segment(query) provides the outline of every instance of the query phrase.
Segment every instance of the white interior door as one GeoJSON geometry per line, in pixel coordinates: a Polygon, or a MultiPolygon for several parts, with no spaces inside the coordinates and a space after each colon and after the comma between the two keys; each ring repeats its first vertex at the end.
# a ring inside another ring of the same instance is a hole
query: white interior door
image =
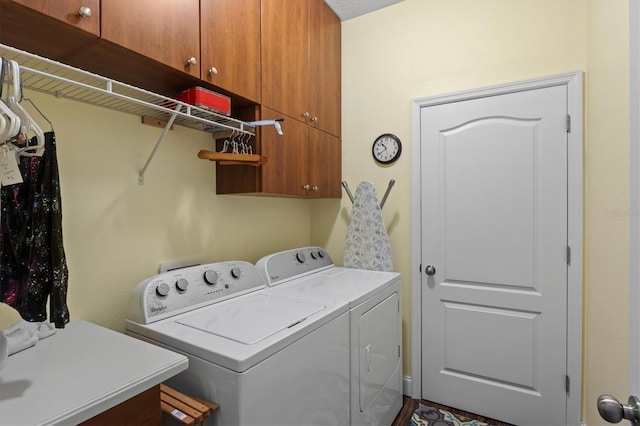
{"type": "Polygon", "coordinates": [[[420,109],[422,269],[422,292],[422,398],[452,406],[519,425],[565,425],[567,412],[567,270],[568,266],[567,207],[567,86],[554,86],[537,89],[434,105],[420,109]]]}

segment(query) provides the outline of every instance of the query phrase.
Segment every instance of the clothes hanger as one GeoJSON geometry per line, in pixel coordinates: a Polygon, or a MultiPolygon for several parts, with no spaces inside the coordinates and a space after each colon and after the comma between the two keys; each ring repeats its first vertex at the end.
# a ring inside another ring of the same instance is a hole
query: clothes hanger
{"type": "MultiPolygon", "coordinates": [[[[50,127],[51,132],[54,132],[54,127],[52,123],[47,117],[37,106],[31,99],[24,96],[24,88],[22,82],[22,80],[20,80],[19,94],[20,96],[18,100],[19,103],[23,101],[23,100],[29,102],[31,105],[49,125],[50,127]]],[[[0,96],[2,92],[0,89],[0,96]]]]}
{"type": "Polygon", "coordinates": [[[42,156],[44,152],[45,141],[44,134],[42,130],[23,107],[19,103],[21,83],[20,80],[20,69],[17,61],[11,60],[10,62],[12,78],[12,91],[8,97],[8,103],[10,108],[20,117],[22,124],[20,127],[20,132],[26,135],[30,129],[34,131],[36,139],[36,145],[30,146],[26,146],[18,150],[18,154],[24,156],[42,156]]]}
{"type": "MultiPolygon", "coordinates": [[[[7,125],[7,121],[4,115],[0,112],[0,144],[2,144],[6,141],[4,136],[8,131],[7,125]]],[[[4,58],[0,58],[0,100],[2,95],[3,89],[5,71],[4,62],[4,58]]]]}
{"type": "MultiPolygon", "coordinates": [[[[20,117],[14,113],[4,101],[1,97],[0,99],[0,114],[2,114],[6,117],[7,121],[5,132],[0,139],[1,142],[4,142],[14,137],[19,133],[21,124],[20,117]]],[[[2,68],[4,69],[6,62],[2,57],[2,68]]],[[[4,85],[4,79],[0,84],[4,85]]]]}

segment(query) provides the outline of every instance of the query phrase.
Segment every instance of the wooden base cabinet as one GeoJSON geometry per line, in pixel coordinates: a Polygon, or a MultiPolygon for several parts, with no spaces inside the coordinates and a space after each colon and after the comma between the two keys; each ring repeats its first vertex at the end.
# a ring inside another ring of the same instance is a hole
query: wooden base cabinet
{"type": "MultiPolygon", "coordinates": [[[[259,167],[236,165],[216,165],[216,185],[218,194],[245,194],[309,198],[341,198],[341,139],[311,127],[299,121],[287,118],[281,123],[284,135],[278,135],[272,125],[261,128],[256,148],[258,152],[268,158],[268,163],[259,167]]],[[[284,115],[263,107],[257,109],[262,119],[281,119],[284,115]]]]}

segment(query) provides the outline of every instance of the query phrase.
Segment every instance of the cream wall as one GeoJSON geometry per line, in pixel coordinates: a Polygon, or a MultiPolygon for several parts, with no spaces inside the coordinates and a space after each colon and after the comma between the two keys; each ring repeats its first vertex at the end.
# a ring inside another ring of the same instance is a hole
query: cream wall
{"type": "MultiPolygon", "coordinates": [[[[395,5],[345,22],[342,26],[343,72],[343,175],[353,190],[361,180],[373,181],[381,198],[390,178],[397,182],[383,210],[392,244],[395,269],[403,273],[403,345],[404,373],[410,376],[410,236],[410,189],[411,115],[412,99],[581,70],[585,72],[585,199],[584,368],[583,417],[588,425],[603,424],[595,409],[595,398],[606,391],[626,398],[626,368],[628,253],[628,221],[623,212],[628,206],[628,8],[626,0],[405,0],[395,5]],[[387,132],[396,133],[403,142],[403,155],[396,164],[385,168],[376,165],[370,155],[371,145],[376,136],[387,132]]],[[[339,253],[342,249],[351,209],[349,199],[344,196],[340,206],[324,201],[315,201],[312,211],[312,241],[339,253]]]]}
{"type": "MultiPolygon", "coordinates": [[[[62,192],[64,241],[70,273],[68,303],[72,320],[83,319],[117,330],[123,330],[131,290],[138,282],[158,272],[159,263],[172,260],[199,259],[204,262],[231,260],[257,261],[260,257],[271,252],[310,244],[310,203],[305,200],[215,195],[215,163],[196,158],[199,149],[214,149],[211,135],[177,126],[168,135],[146,173],[144,186],[138,186],[137,176],[163,129],[142,125],[138,117],[33,92],[30,96],[53,123],[56,131],[62,192]]],[[[7,327],[19,318],[12,309],[0,303],[0,329],[7,327]]]]}

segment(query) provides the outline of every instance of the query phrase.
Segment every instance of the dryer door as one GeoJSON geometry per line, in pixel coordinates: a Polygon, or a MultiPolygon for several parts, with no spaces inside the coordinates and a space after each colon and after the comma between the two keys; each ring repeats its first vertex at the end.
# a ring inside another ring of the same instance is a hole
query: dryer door
{"type": "MultiPolygon", "coordinates": [[[[364,412],[377,400],[379,395],[388,391],[398,393],[398,386],[392,378],[397,377],[400,366],[400,327],[399,298],[398,293],[394,292],[381,302],[362,314],[359,319],[359,395],[360,411],[364,412]]],[[[386,399],[383,394],[382,398],[386,399]]]]}

